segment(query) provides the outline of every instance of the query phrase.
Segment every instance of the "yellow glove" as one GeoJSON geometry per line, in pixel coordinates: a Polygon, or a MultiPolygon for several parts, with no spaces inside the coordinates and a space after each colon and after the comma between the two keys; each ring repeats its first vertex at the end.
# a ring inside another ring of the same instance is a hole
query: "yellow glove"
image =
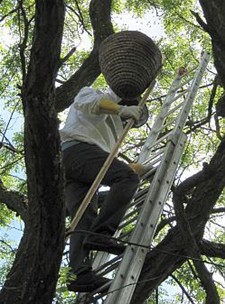
{"type": "Polygon", "coordinates": [[[109,114],[118,114],[122,117],[126,119],[127,118],[132,118],[136,121],[138,121],[140,118],[143,111],[142,107],[138,106],[121,106],[114,102],[108,99],[103,98],[103,99],[100,100],[99,105],[100,113],[109,114]]]}
{"type": "Polygon", "coordinates": [[[116,103],[108,99],[104,99],[104,98],[100,100],[99,105],[100,112],[106,114],[119,114],[120,106],[116,103]]]}
{"type": "Polygon", "coordinates": [[[129,165],[133,170],[136,174],[137,173],[140,177],[144,175],[154,167],[150,164],[144,165],[140,163],[130,163],[129,165]]]}

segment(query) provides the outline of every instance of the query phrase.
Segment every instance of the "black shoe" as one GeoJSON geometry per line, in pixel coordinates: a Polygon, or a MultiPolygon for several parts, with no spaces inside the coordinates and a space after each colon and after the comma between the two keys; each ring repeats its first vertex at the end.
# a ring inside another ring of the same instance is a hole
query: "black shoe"
{"type": "Polygon", "coordinates": [[[84,247],[88,250],[93,250],[102,251],[110,253],[117,255],[119,255],[123,253],[125,249],[126,248],[124,244],[120,243],[117,241],[107,236],[97,235],[92,235],[88,237],[87,237],[84,243],[84,247]]]}
{"type": "MultiPolygon", "coordinates": [[[[75,280],[71,281],[67,284],[67,287],[69,291],[78,292],[92,292],[106,284],[110,282],[111,280],[96,274],[94,272],[90,271],[88,272],[87,272],[79,274],[75,280]]],[[[109,286],[109,283],[105,288],[101,289],[101,292],[105,292],[108,290],[109,286]]]]}

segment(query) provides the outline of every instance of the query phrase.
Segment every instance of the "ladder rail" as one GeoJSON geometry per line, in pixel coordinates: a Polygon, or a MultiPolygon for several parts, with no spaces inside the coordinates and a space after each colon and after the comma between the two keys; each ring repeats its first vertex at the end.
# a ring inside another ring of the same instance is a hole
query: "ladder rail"
{"type": "Polygon", "coordinates": [[[160,131],[159,130],[161,126],[162,126],[167,115],[166,115],[175,97],[177,90],[179,87],[181,83],[182,79],[182,75],[178,74],[172,83],[168,93],[163,104],[160,112],[154,123],[148,139],[143,146],[140,154],[138,160],[141,164],[145,161],[146,157],[149,153],[149,151],[151,144],[155,142],[158,136],[160,131]]]}
{"type": "MultiPolygon", "coordinates": [[[[172,104],[172,102],[183,96],[183,91],[180,95],[179,93],[176,97],[176,93],[179,87],[183,86],[182,82],[183,78],[184,75],[180,75],[178,74],[171,86],[162,108],[162,109],[154,124],[150,133],[143,147],[139,156],[138,161],[142,163],[148,156],[150,154],[153,142],[156,140],[158,135],[159,135],[160,129],[160,125],[163,125],[164,120],[171,104],[172,104]]],[[[199,83],[208,63],[209,59],[209,54],[206,52],[204,52],[199,66],[195,74],[194,80],[189,87],[187,97],[184,99],[189,100],[194,100],[195,95],[196,97],[197,90],[195,90],[195,87],[198,88],[199,83]],[[194,93],[190,93],[193,89],[195,91],[194,93]]],[[[189,78],[185,83],[185,84],[190,82],[189,78]]],[[[190,110],[191,105],[190,103],[190,107],[185,110],[190,110]]],[[[184,92],[186,93],[186,89],[184,92]]],[[[183,104],[184,108],[185,104],[183,104]]]]}
{"type": "Polygon", "coordinates": [[[144,206],[141,212],[137,223],[131,237],[131,243],[140,244],[141,246],[127,246],[126,250],[115,278],[112,283],[109,291],[109,295],[106,299],[105,304],[116,303],[114,304],[125,303],[129,303],[131,299],[147,253],[148,249],[143,247],[149,245],[149,237],[153,238],[154,232],[157,226],[157,223],[164,205],[164,201],[166,198],[168,193],[178,164],[177,158],[181,157],[186,136],[182,133],[175,148],[173,142],[169,143],[167,151],[157,173],[154,178],[149,192],[146,198],[144,206]],[[169,178],[165,175],[171,162],[174,167],[172,173],[170,172],[173,176],[169,178]],[[149,220],[150,215],[155,218],[147,225],[145,223],[149,220]],[[157,205],[153,205],[153,201],[157,201],[157,205]],[[159,192],[161,196],[158,196],[159,192]],[[114,290],[118,290],[115,293],[114,290]],[[172,162],[169,161],[170,158],[172,162]]]}
{"type": "MultiPolygon", "coordinates": [[[[157,144],[165,138],[159,139],[157,142],[156,140],[158,136],[159,132],[159,131],[156,130],[159,129],[163,123],[166,117],[166,114],[171,105],[173,101],[176,97],[175,96],[178,89],[179,88],[180,88],[183,76],[184,75],[177,74],[170,87],[168,94],[163,103],[160,113],[155,121],[155,122],[150,133],[154,135],[150,138],[153,145],[155,140],[157,144]]],[[[96,256],[93,263],[93,269],[98,269],[102,263],[106,262],[110,255],[108,253],[104,253],[100,252],[96,256]]],[[[142,147],[142,152],[145,148],[147,152],[146,155],[149,155],[149,147],[152,149],[155,145],[150,146],[148,143],[148,147],[142,147]]],[[[143,163],[146,159],[141,160],[139,156],[139,161],[143,163]]],[[[117,236],[121,233],[118,231],[115,236],[117,236]]]]}
{"type": "MultiPolygon", "coordinates": [[[[155,147],[169,137],[171,132],[165,135],[158,139],[159,134],[162,129],[164,121],[168,115],[167,114],[173,102],[177,100],[177,96],[176,94],[178,89],[186,84],[190,82],[191,78],[190,76],[186,81],[183,80],[184,76],[189,76],[190,72],[183,74],[177,74],[171,85],[168,93],[164,101],[160,112],[155,120],[152,128],[147,140],[142,148],[138,161],[145,164],[147,158],[149,158],[150,152],[155,147]]],[[[110,255],[107,253],[103,253],[101,252],[97,254],[93,263],[93,268],[98,269],[101,264],[107,261],[110,255]]],[[[115,236],[119,236],[120,234],[119,229],[115,236]]],[[[183,92],[177,95],[180,97],[183,96],[183,92]]],[[[121,228],[125,227],[123,225],[121,228]]],[[[120,230],[120,225],[119,228],[120,230]]]]}
{"type": "MultiPolygon", "coordinates": [[[[143,245],[150,245],[156,229],[158,220],[160,216],[176,172],[177,167],[183,151],[186,138],[185,134],[182,131],[192,104],[195,97],[205,70],[209,60],[209,54],[204,53],[201,61],[186,97],[180,114],[177,119],[174,129],[170,136],[170,140],[168,146],[158,169],[155,175],[144,204],[143,208],[140,213],[139,218],[131,237],[131,242],[143,245]],[[171,161],[169,160],[168,156],[171,156],[171,161]]],[[[139,247],[127,246],[125,253],[121,262],[115,278],[112,283],[107,297],[104,303],[107,304],[111,304],[130,303],[131,299],[143,265],[147,252],[147,248],[139,247]]],[[[145,150],[139,159],[144,160],[150,152],[149,146],[148,146],[152,139],[150,135],[145,144],[145,150]]]]}

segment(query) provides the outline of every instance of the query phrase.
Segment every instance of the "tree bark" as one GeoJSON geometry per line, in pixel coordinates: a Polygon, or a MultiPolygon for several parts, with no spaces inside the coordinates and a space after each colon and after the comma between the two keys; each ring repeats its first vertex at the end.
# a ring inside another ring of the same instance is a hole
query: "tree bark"
{"type": "MultiPolygon", "coordinates": [[[[214,63],[218,73],[221,86],[225,89],[225,51],[224,53],[225,47],[225,2],[222,0],[215,0],[209,1],[199,0],[202,7],[207,24],[204,28],[208,32],[211,37],[213,55],[214,59],[214,63]]],[[[222,117],[224,117],[225,102],[225,98],[221,98],[219,106],[223,111],[222,117]]]]}
{"type": "MultiPolygon", "coordinates": [[[[46,1],[36,0],[36,15],[34,37],[28,73],[23,90],[22,98],[24,107],[25,125],[25,155],[28,185],[28,208],[23,208],[23,201],[16,207],[12,200],[8,206],[14,210],[19,211],[25,222],[25,228],[13,266],[10,271],[0,295],[0,304],[46,304],[51,303],[54,295],[60,263],[64,247],[64,220],[65,216],[63,190],[63,180],[60,162],[58,124],[55,108],[60,111],[68,107],[73,101],[74,97],[81,87],[91,84],[100,73],[98,61],[98,49],[101,42],[113,32],[110,14],[111,10],[111,0],[91,0],[90,5],[90,15],[94,32],[94,48],[79,70],[63,85],[55,90],[54,85],[57,72],[60,62],[60,50],[64,19],[64,4],[62,0],[54,0],[46,1]]],[[[5,195],[4,191],[0,192],[5,195]]]]}
{"type": "Polygon", "coordinates": [[[54,84],[59,63],[61,42],[64,22],[64,4],[62,0],[52,0],[46,1],[36,0],[36,11],[35,30],[30,62],[27,77],[24,85],[22,94],[25,122],[25,156],[28,185],[28,206],[25,230],[14,262],[0,295],[0,303],[11,304],[48,304],[52,303],[64,246],[64,216],[63,177],[60,162],[60,150],[57,117],[54,104],[55,98],[54,84]]]}
{"type": "Polygon", "coordinates": [[[225,56],[224,52],[225,46],[225,4],[223,0],[213,0],[209,1],[199,0],[200,4],[203,10],[205,19],[206,19],[207,23],[206,29],[210,35],[212,40],[212,45],[214,58],[215,66],[218,72],[223,87],[225,87],[225,56]]]}

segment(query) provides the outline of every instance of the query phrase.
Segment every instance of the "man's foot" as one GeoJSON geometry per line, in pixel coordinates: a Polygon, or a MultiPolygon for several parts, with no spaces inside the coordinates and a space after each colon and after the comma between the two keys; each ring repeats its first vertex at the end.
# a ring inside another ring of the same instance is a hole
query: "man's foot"
{"type": "MultiPolygon", "coordinates": [[[[90,271],[89,272],[85,272],[78,275],[76,279],[68,282],[67,287],[69,291],[78,292],[92,292],[106,284],[110,282],[111,280],[96,274],[94,272],[90,271]]],[[[101,289],[101,292],[105,292],[108,290],[109,286],[109,283],[105,288],[101,289]]]]}
{"type": "Polygon", "coordinates": [[[87,237],[84,243],[84,247],[88,250],[93,250],[102,251],[110,253],[117,255],[119,255],[123,253],[125,249],[126,248],[124,244],[120,243],[119,242],[115,240],[110,238],[109,236],[96,235],[92,235],[88,237],[87,237]]]}

